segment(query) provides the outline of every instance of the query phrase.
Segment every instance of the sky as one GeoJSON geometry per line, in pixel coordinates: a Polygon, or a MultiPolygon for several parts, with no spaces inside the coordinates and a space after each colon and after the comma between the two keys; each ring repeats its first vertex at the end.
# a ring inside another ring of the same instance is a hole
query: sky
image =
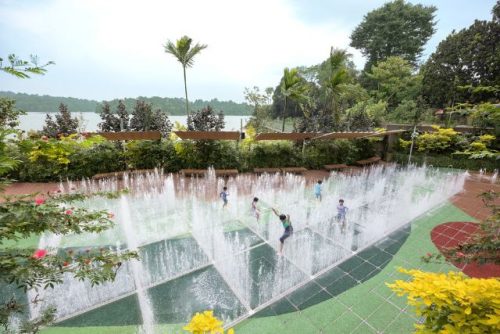
{"type": "MultiPolygon", "coordinates": [[[[243,88],[257,86],[261,88],[278,85],[285,67],[308,66],[318,64],[327,58],[331,47],[347,49],[353,56],[353,61],[360,70],[366,61],[359,51],[349,47],[351,33],[368,12],[385,4],[386,0],[209,0],[9,0],[0,0],[0,57],[5,58],[12,52],[26,60],[30,54],[36,54],[43,61],[54,61],[57,65],[49,66],[47,75],[21,80],[0,72],[0,91],[10,91],[34,94],[105,100],[117,98],[145,96],[184,97],[184,88],[181,64],[172,56],[165,53],[163,45],[169,40],[175,41],[185,34],[208,47],[195,57],[194,67],[187,69],[188,99],[244,101],[243,88]]],[[[436,6],[436,32],[426,45],[422,60],[427,58],[451,31],[468,27],[476,19],[489,20],[495,0],[413,0],[409,2],[436,6]]]]}

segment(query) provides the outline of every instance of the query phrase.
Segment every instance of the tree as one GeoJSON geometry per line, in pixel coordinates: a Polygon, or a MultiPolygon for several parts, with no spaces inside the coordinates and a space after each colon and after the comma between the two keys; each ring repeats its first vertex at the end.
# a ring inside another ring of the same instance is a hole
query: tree
{"type": "Polygon", "coordinates": [[[144,101],[140,100],[136,102],[136,104],[132,113],[132,118],[130,119],[130,123],[129,128],[133,131],[160,131],[164,137],[168,135],[172,128],[172,125],[168,118],[166,114],[159,109],[153,112],[152,105],[144,101]]]}
{"type": "Polygon", "coordinates": [[[366,75],[376,83],[378,89],[374,92],[374,96],[378,99],[381,99],[387,102],[390,108],[394,108],[405,99],[412,100],[416,98],[421,93],[421,76],[413,74],[412,65],[406,60],[400,57],[390,57],[383,61],[381,61],[376,65],[372,65],[371,72],[366,75]]]}
{"type": "Polygon", "coordinates": [[[284,104],[282,116],[283,120],[282,127],[282,132],[284,132],[285,128],[286,111],[287,103],[287,98],[299,103],[304,102],[308,99],[306,94],[307,88],[302,82],[302,80],[298,72],[297,68],[289,69],[285,67],[283,78],[280,85],[280,91],[284,98],[284,104]]]}
{"type": "Polygon", "coordinates": [[[71,114],[66,105],[61,103],[59,106],[59,114],[55,114],[55,122],[49,114],[46,115],[46,119],[45,124],[42,130],[42,133],[47,136],[56,138],[60,135],[69,135],[77,132],[78,122],[77,118],[71,118],[71,114]]]}
{"type": "Polygon", "coordinates": [[[0,58],[0,71],[10,74],[22,79],[30,78],[29,74],[45,75],[46,71],[47,66],[55,64],[52,60],[43,65],[39,65],[39,58],[35,55],[30,55],[30,61],[23,60],[14,54],[9,54],[7,60],[8,58],[9,65],[4,67],[3,62],[3,58],[0,58]]]}
{"type": "Polygon", "coordinates": [[[189,106],[187,90],[186,75],[186,67],[191,67],[194,63],[194,57],[204,49],[208,46],[204,45],[197,44],[191,47],[192,39],[187,36],[184,36],[178,40],[177,40],[175,44],[169,40],[167,42],[164,46],[165,52],[171,54],[182,64],[183,70],[183,74],[185,90],[186,106],[186,115],[189,116],[189,106]]]}
{"type": "Polygon", "coordinates": [[[338,129],[340,125],[340,113],[339,98],[345,86],[349,79],[348,73],[345,64],[349,55],[345,50],[335,50],[332,46],[327,63],[328,67],[327,68],[328,73],[327,77],[320,81],[325,93],[327,104],[333,115],[334,127],[338,129]]]}
{"type": "Polygon", "coordinates": [[[359,49],[364,56],[368,58],[365,68],[367,70],[379,61],[387,58],[391,56],[399,56],[408,61],[413,65],[416,65],[425,44],[435,32],[434,26],[436,22],[434,20],[434,14],[437,9],[433,6],[414,5],[403,0],[396,0],[385,4],[381,7],[374,10],[365,15],[363,21],[355,29],[351,35],[351,41],[350,46],[359,49]]]}
{"type": "Polygon", "coordinates": [[[102,122],[98,124],[100,131],[105,132],[113,132],[120,131],[120,121],[118,117],[111,112],[111,110],[110,105],[106,102],[105,101],[101,109],[100,116],[102,120],[102,122]]]}
{"type": "Polygon", "coordinates": [[[187,120],[188,130],[191,131],[220,131],[225,127],[224,115],[221,110],[217,115],[210,105],[206,107],[189,116],[187,120]]]}
{"type": "Polygon", "coordinates": [[[129,115],[126,109],[126,105],[124,104],[122,100],[119,100],[117,108],[117,113],[119,121],[120,131],[127,131],[129,128],[129,115]]]}
{"type": "Polygon", "coordinates": [[[15,106],[16,102],[15,100],[7,98],[0,98],[0,128],[14,128],[18,126],[19,122],[18,117],[25,114],[25,112],[16,108],[15,106]]]}
{"type": "MultiPolygon", "coordinates": [[[[490,100],[498,100],[500,96],[500,21],[494,11],[494,18],[490,21],[481,21],[477,20],[469,27],[458,32],[453,31],[446,39],[440,42],[436,50],[422,68],[424,96],[431,106],[443,108],[447,106],[452,106],[458,102],[470,102],[477,103],[490,100]],[[474,91],[475,88],[481,88],[480,91],[474,91]],[[469,87],[473,89],[462,89],[469,87]],[[484,95],[488,90],[489,94],[484,95]]],[[[495,8],[499,7],[498,2],[495,8]]]]}

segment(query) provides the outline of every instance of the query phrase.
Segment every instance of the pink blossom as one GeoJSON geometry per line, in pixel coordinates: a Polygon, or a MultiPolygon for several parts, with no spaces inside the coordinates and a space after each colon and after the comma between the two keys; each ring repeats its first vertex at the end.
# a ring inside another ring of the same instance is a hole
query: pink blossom
{"type": "Polygon", "coordinates": [[[65,261],[64,260],[63,265],[65,267],[69,265],[69,262],[65,261]]]}
{"type": "Polygon", "coordinates": [[[70,215],[74,212],[71,210],[66,210],[65,213],[66,215],[70,215]]]}
{"type": "Polygon", "coordinates": [[[41,140],[46,141],[48,141],[48,137],[44,135],[44,136],[41,137],[41,140]]]}
{"type": "Polygon", "coordinates": [[[35,201],[35,205],[40,206],[38,205],[44,204],[45,200],[46,199],[40,198],[36,198],[35,201]]]}
{"type": "Polygon", "coordinates": [[[465,255],[465,254],[461,252],[457,252],[456,255],[458,257],[464,257],[465,255]]]}
{"type": "Polygon", "coordinates": [[[431,253],[427,253],[426,255],[427,257],[431,257],[433,255],[431,253]]]}
{"type": "Polygon", "coordinates": [[[47,251],[43,249],[39,249],[37,250],[33,253],[32,257],[36,259],[40,259],[46,256],[47,252],[47,251]]]}
{"type": "Polygon", "coordinates": [[[109,212],[107,216],[108,216],[109,219],[113,219],[115,215],[113,214],[115,213],[109,212]]]}

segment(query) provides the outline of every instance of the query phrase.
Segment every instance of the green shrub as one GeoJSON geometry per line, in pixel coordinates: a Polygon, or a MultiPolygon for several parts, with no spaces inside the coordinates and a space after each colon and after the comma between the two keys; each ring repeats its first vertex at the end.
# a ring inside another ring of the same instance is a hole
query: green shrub
{"type": "Polygon", "coordinates": [[[342,163],[351,164],[359,158],[359,153],[360,149],[353,142],[346,140],[323,141],[317,140],[307,144],[304,153],[304,159],[305,167],[313,169],[320,169],[327,164],[340,164],[342,163]]]}
{"type": "MultiPolygon", "coordinates": [[[[469,159],[467,155],[439,155],[423,154],[417,153],[412,156],[411,162],[420,165],[424,164],[431,165],[435,167],[439,167],[454,168],[468,170],[475,170],[484,169],[490,172],[498,168],[500,164],[500,160],[494,158],[488,159],[469,159]]],[[[408,154],[402,153],[395,153],[393,156],[393,160],[398,163],[405,165],[408,163],[408,154]]]]}
{"type": "Polygon", "coordinates": [[[206,168],[210,167],[226,169],[229,168],[239,168],[239,157],[240,155],[236,147],[237,143],[230,141],[215,141],[202,140],[198,141],[179,141],[174,143],[175,152],[181,168],[206,168]]]}
{"type": "Polygon", "coordinates": [[[295,167],[303,165],[301,149],[291,142],[279,141],[274,141],[272,142],[259,142],[251,146],[246,154],[246,169],[251,170],[254,168],[263,167],[261,168],[270,167],[295,167]]]}
{"type": "Polygon", "coordinates": [[[160,141],[140,140],[135,141],[131,141],[126,144],[126,149],[124,153],[128,167],[132,169],[146,169],[161,168],[167,171],[178,171],[180,168],[173,143],[169,140],[160,141]]]}

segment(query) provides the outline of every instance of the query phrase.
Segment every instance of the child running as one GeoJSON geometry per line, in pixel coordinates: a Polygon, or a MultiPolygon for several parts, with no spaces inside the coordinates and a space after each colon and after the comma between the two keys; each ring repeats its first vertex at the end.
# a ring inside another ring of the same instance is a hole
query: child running
{"type": "Polygon", "coordinates": [[[316,199],[318,199],[320,202],[322,199],[322,193],[321,195],[322,189],[322,180],[318,180],[314,187],[314,192],[316,199]]]}
{"type": "Polygon", "coordinates": [[[257,204],[259,200],[257,197],[254,197],[254,198],[251,205],[252,214],[256,217],[257,221],[260,219],[260,211],[257,207],[257,204]]]}
{"type": "Polygon", "coordinates": [[[220,196],[220,197],[223,201],[223,208],[225,208],[227,206],[228,202],[227,196],[230,194],[227,192],[227,187],[223,187],[223,191],[221,192],[219,196],[220,196]]]}
{"type": "Polygon", "coordinates": [[[280,247],[278,255],[279,253],[280,257],[283,253],[283,248],[284,242],[289,236],[293,234],[293,228],[291,224],[290,217],[289,215],[282,214],[278,214],[278,213],[273,207],[272,210],[275,214],[277,216],[278,216],[284,228],[285,229],[283,234],[280,238],[280,247]]]}

